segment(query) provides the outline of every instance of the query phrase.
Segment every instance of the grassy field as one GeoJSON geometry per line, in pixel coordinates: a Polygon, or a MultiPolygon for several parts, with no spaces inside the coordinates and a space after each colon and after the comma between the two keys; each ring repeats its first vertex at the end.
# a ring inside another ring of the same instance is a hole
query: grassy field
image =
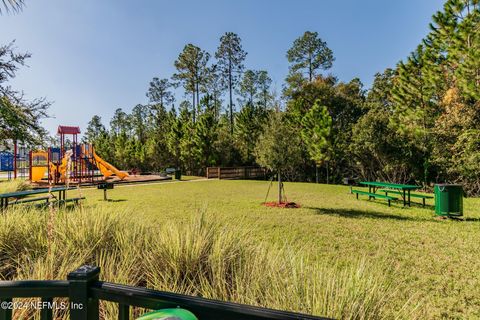
{"type": "MultiPolygon", "coordinates": [[[[389,208],[383,201],[356,200],[344,186],[285,183],[288,200],[301,204],[301,209],[280,209],[261,206],[270,183],[263,181],[198,181],[174,182],[157,184],[118,186],[108,194],[111,201],[104,203],[102,191],[84,188],[80,191],[87,199],[82,208],[67,212],[41,213],[17,209],[10,211],[0,222],[0,258],[2,262],[1,275],[5,278],[65,278],[67,272],[85,261],[102,265],[104,280],[145,285],[153,288],[340,318],[363,319],[379,318],[398,319],[480,318],[479,256],[480,250],[480,199],[465,199],[465,221],[435,220],[431,200],[426,209],[418,205],[407,209],[396,203],[389,208]]],[[[104,305],[105,319],[113,318],[115,312],[111,306],[104,305]]],[[[274,201],[274,185],[269,198],[274,201]]]]}

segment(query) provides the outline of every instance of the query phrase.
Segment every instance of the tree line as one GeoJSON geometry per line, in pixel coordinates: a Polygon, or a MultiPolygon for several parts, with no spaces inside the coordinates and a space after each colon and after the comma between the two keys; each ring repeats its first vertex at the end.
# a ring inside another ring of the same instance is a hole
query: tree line
{"type": "Polygon", "coordinates": [[[129,115],[118,109],[106,130],[96,115],[91,121],[86,135],[107,159],[124,168],[137,166],[143,170],[155,170],[168,166],[177,166],[191,173],[202,173],[206,166],[241,166],[260,165],[283,173],[286,179],[298,181],[319,181],[337,183],[344,177],[414,183],[426,185],[445,181],[463,183],[469,193],[480,194],[480,132],[478,127],[480,118],[480,42],[478,1],[447,0],[442,11],[433,16],[430,32],[412,54],[396,66],[376,74],[371,88],[366,90],[358,78],[344,83],[328,72],[335,60],[333,52],[317,33],[308,31],[295,40],[286,54],[290,69],[280,97],[271,91],[271,80],[267,71],[246,70],[244,64],[247,55],[237,34],[227,33],[221,37],[217,51],[212,55],[192,44],[187,44],[174,63],[177,71],[170,79],[153,79],[147,91],[151,104],[137,105],[129,115]],[[192,100],[180,101],[178,109],[171,107],[175,101],[172,89],[181,85],[192,100]]]}
{"type": "MultiPolygon", "coordinates": [[[[328,71],[335,61],[334,53],[316,32],[308,31],[295,40],[286,54],[289,71],[280,93],[272,91],[272,81],[267,70],[251,70],[245,67],[247,54],[238,35],[228,32],[221,37],[216,52],[210,53],[193,44],[187,44],[174,62],[175,73],[166,77],[153,78],[145,90],[150,103],[136,105],[129,114],[118,108],[107,127],[99,116],[94,116],[89,123],[84,139],[95,144],[102,157],[123,169],[137,168],[146,171],[160,171],[169,166],[180,167],[185,173],[202,174],[207,166],[264,166],[275,172],[281,172],[286,180],[338,183],[343,177],[430,185],[436,182],[461,182],[469,194],[480,194],[480,14],[478,0],[447,0],[442,10],[433,15],[430,31],[413,52],[398,64],[376,74],[371,88],[366,89],[360,80],[340,81],[328,71]],[[176,88],[182,88],[186,98],[177,100],[176,88]]],[[[29,102],[18,103],[11,93],[5,94],[7,80],[26,57],[16,56],[10,45],[0,50],[0,85],[2,89],[0,133],[4,136],[19,136],[32,141],[44,136],[35,119],[45,115],[47,104],[39,99],[29,112],[29,102]],[[24,120],[24,126],[14,126],[24,120]]]]}

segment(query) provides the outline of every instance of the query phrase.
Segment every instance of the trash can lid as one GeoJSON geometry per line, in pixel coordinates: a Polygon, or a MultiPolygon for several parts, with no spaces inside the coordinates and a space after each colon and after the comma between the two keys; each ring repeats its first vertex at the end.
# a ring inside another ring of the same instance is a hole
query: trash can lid
{"type": "Polygon", "coordinates": [[[199,320],[192,313],[187,310],[178,308],[171,308],[169,309],[164,309],[150,312],[145,314],[135,320],[199,320]]]}
{"type": "Polygon", "coordinates": [[[463,187],[463,185],[459,184],[454,184],[442,183],[438,183],[440,184],[435,184],[435,186],[443,186],[441,187],[450,186],[459,187],[463,187]]]}

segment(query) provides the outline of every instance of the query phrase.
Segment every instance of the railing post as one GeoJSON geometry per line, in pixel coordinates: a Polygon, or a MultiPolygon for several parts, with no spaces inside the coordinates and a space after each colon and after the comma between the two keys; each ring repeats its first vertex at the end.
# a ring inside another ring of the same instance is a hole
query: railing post
{"type": "Polygon", "coordinates": [[[99,301],[90,297],[89,296],[89,288],[92,283],[98,281],[99,279],[100,268],[98,267],[85,265],[68,274],[67,278],[69,281],[70,316],[71,320],[99,320],[99,301]]]}
{"type": "Polygon", "coordinates": [[[118,311],[118,320],[129,320],[129,311],[130,309],[129,305],[121,304],[119,304],[118,311]]]}
{"type": "Polygon", "coordinates": [[[12,308],[10,308],[10,304],[12,303],[12,298],[2,298],[1,297],[0,302],[2,302],[2,306],[0,309],[0,320],[11,320],[12,318],[12,308]]]}
{"type": "MultiPolygon", "coordinates": [[[[40,319],[43,320],[52,320],[53,318],[53,312],[52,308],[51,308],[47,306],[47,307],[41,309],[40,312],[40,319]]],[[[49,297],[43,297],[42,300],[42,302],[49,303],[49,304],[53,303],[53,298],[49,297]]]]}

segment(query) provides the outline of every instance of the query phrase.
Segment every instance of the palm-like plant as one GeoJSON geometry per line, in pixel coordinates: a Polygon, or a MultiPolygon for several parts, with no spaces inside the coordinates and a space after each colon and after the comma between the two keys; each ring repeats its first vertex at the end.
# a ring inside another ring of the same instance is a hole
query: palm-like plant
{"type": "Polygon", "coordinates": [[[24,4],[24,0],[1,0],[0,3],[3,5],[0,5],[0,14],[2,14],[5,12],[17,12],[21,10],[23,8],[24,4]]]}

